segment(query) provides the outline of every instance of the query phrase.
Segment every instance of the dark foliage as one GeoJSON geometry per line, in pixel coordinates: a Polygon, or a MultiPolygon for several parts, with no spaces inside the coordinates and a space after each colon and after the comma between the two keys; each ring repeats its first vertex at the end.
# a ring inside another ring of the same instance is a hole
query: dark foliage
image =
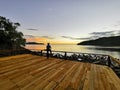
{"type": "Polygon", "coordinates": [[[0,49],[13,49],[21,47],[19,46],[24,46],[25,44],[25,39],[23,37],[23,33],[21,32],[19,32],[16,30],[19,25],[20,27],[20,24],[18,23],[14,23],[10,21],[10,20],[5,18],[5,17],[0,16],[0,49]]]}

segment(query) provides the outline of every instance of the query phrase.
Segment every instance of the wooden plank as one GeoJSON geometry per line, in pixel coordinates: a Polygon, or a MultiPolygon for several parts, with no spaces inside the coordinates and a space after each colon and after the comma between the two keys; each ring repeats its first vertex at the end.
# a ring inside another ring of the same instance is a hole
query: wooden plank
{"type": "Polygon", "coordinates": [[[108,78],[108,83],[109,83],[111,88],[120,88],[120,80],[112,70],[113,69],[110,68],[106,69],[106,70],[108,78]],[[114,82],[114,83],[113,84],[113,82],[114,82]]]}
{"type": "MultiPolygon", "coordinates": [[[[55,67],[54,67],[54,69],[51,70],[47,70],[47,72],[42,71],[42,72],[39,73],[43,73],[40,76],[33,80],[31,83],[26,86],[23,89],[25,89],[28,90],[30,87],[34,89],[35,87],[42,87],[42,86],[36,86],[39,85],[39,83],[43,82],[44,80],[46,80],[48,77],[51,76],[51,74],[53,74],[54,72],[56,72],[55,67]],[[31,87],[31,85],[33,86],[31,87]],[[34,84],[34,85],[33,84],[34,84]]],[[[50,67],[51,68],[51,67],[50,67]]],[[[45,70],[46,71],[46,70],[45,70]]],[[[45,87],[45,86],[44,87],[45,87]]]]}
{"type": "Polygon", "coordinates": [[[91,85],[90,80],[90,71],[87,71],[86,76],[84,83],[83,90],[94,90],[94,88],[91,88],[90,83],[91,85]]]}
{"type": "Polygon", "coordinates": [[[17,86],[8,79],[1,79],[0,77],[0,90],[6,90],[10,89],[14,87],[14,88],[17,87],[17,86]]]}
{"type": "Polygon", "coordinates": [[[86,74],[85,80],[84,83],[83,90],[95,90],[96,83],[95,82],[95,76],[94,72],[95,74],[94,68],[95,70],[95,65],[94,64],[92,65],[89,64],[87,65],[88,67],[86,74]]]}
{"type": "Polygon", "coordinates": [[[87,73],[87,69],[86,65],[88,64],[84,64],[81,71],[83,73],[79,75],[82,76],[78,78],[80,79],[78,88],[79,90],[83,90],[84,89],[84,85],[87,73]]]}
{"type": "Polygon", "coordinates": [[[7,67],[0,68],[0,73],[2,74],[3,73],[8,72],[12,70],[18,69],[26,66],[27,67],[29,65],[39,62],[38,60],[31,60],[33,59],[29,60],[25,62],[18,63],[13,65],[5,66],[7,67]]]}
{"type": "Polygon", "coordinates": [[[45,80],[45,79],[49,78],[46,76],[49,76],[57,70],[54,69],[50,71],[42,75],[43,76],[38,77],[30,83],[21,89],[24,90],[29,90],[30,87],[31,89],[32,90],[43,90],[41,89],[45,88],[46,84],[47,86],[49,82],[45,80]]]}
{"type": "MultiPolygon", "coordinates": [[[[74,72],[74,71],[78,66],[76,63],[74,64],[73,65],[69,70],[69,72],[67,72],[66,77],[65,75],[63,79],[58,86],[63,87],[65,89],[67,89],[69,85],[72,78],[73,77],[71,77],[74,72]]],[[[57,86],[56,88],[58,88],[57,86]]]]}
{"type": "Polygon", "coordinates": [[[101,76],[101,80],[103,84],[105,90],[111,90],[110,85],[108,82],[109,79],[107,79],[108,75],[106,74],[105,69],[107,67],[101,67],[101,73],[102,71],[101,76]],[[103,69],[105,70],[102,70],[103,69]]]}
{"type": "Polygon", "coordinates": [[[54,89],[57,85],[57,83],[53,81],[49,82],[49,84],[43,89],[46,90],[54,90],[54,89]]]}
{"type": "Polygon", "coordinates": [[[45,73],[42,73],[42,71],[45,72],[43,71],[47,72],[53,67],[51,66],[53,66],[59,62],[61,61],[59,61],[57,62],[49,63],[49,64],[42,66],[44,67],[39,67],[39,68],[32,72],[30,72],[30,74],[36,77],[38,77],[43,74],[45,73]],[[46,70],[47,70],[48,71],[46,71],[46,70]]]}
{"type": "Polygon", "coordinates": [[[98,84],[98,88],[101,90],[105,90],[103,83],[101,79],[101,70],[105,70],[99,67],[98,68],[97,72],[98,84]]]}
{"type": "Polygon", "coordinates": [[[4,58],[3,57],[0,61],[0,85],[0,90],[8,90],[6,89],[13,90],[119,90],[120,88],[120,80],[113,71],[113,70],[106,66],[99,65],[87,63],[78,62],[66,60],[63,60],[52,58],[47,59],[46,57],[37,56],[33,55],[25,54],[27,55],[21,55],[4,58]]]}
{"type": "Polygon", "coordinates": [[[22,58],[28,56],[33,56],[30,54],[21,54],[21,55],[9,56],[0,58],[0,62],[3,61],[8,60],[12,60],[18,58],[22,58]]]}
{"type": "Polygon", "coordinates": [[[92,71],[93,69],[94,73],[94,82],[95,86],[94,84],[94,90],[99,90],[98,81],[97,75],[98,75],[97,71],[99,71],[99,66],[94,64],[93,65],[94,68],[90,70],[92,71]]]}
{"type": "Polygon", "coordinates": [[[33,76],[29,75],[26,76],[28,77],[23,77],[25,78],[17,82],[14,80],[14,81],[18,87],[19,86],[21,88],[25,87],[27,85],[31,82],[35,80],[35,78],[33,76]]]}
{"type": "Polygon", "coordinates": [[[83,63],[82,63],[80,64],[79,64],[78,68],[70,83],[69,87],[76,89],[78,89],[80,82],[81,79],[79,79],[83,76],[79,74],[83,73],[80,71],[82,71],[83,63]],[[80,76],[81,76],[81,77],[80,78],[80,76]]]}

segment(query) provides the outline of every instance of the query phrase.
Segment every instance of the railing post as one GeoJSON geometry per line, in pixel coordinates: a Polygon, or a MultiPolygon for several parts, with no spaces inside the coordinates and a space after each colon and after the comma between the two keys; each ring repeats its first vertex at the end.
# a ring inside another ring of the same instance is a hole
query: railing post
{"type": "Polygon", "coordinates": [[[111,64],[111,60],[109,55],[108,57],[108,65],[110,68],[111,64]]]}
{"type": "Polygon", "coordinates": [[[65,52],[64,58],[66,61],[67,57],[67,52],[65,52]]]}

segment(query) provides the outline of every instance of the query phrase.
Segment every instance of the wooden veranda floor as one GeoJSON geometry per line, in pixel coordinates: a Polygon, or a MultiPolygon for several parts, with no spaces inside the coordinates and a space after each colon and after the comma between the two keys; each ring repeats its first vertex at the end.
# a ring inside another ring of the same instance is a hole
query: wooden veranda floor
{"type": "Polygon", "coordinates": [[[22,55],[13,56],[2,58],[0,58],[0,90],[120,90],[120,80],[113,71],[112,69],[106,66],[99,65],[87,63],[78,62],[74,61],[64,60],[56,59],[54,58],[46,59],[46,57],[37,56],[28,54],[24,54],[22,55]]]}

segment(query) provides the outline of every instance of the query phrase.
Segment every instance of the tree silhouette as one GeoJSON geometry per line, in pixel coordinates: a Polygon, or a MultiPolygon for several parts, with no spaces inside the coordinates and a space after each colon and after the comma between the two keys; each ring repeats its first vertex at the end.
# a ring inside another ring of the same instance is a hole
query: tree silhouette
{"type": "Polygon", "coordinates": [[[0,16],[0,47],[4,49],[11,49],[18,48],[22,46],[25,46],[25,39],[22,37],[24,36],[22,32],[19,32],[16,30],[19,25],[20,27],[20,24],[18,23],[14,23],[10,21],[10,20],[5,18],[5,17],[0,16]]]}

